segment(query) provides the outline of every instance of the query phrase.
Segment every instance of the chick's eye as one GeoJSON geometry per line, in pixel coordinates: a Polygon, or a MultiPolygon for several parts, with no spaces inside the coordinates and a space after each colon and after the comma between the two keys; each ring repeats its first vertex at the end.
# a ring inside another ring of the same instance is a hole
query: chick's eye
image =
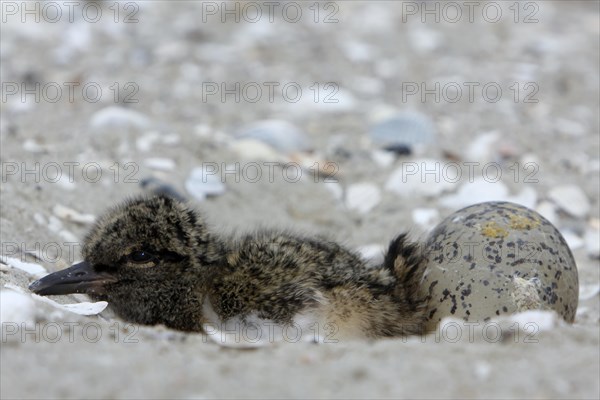
{"type": "Polygon", "coordinates": [[[146,263],[151,261],[155,258],[152,254],[145,251],[134,251],[128,255],[129,260],[135,263],[146,263]]]}

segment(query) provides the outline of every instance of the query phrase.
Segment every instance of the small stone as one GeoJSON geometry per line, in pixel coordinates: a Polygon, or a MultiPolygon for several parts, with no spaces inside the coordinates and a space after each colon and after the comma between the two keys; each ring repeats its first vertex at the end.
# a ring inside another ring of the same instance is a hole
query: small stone
{"type": "Polygon", "coordinates": [[[324,181],[323,186],[328,190],[335,200],[341,201],[343,197],[343,189],[341,185],[339,183],[335,182],[325,182],[324,181]]]}
{"type": "Polygon", "coordinates": [[[179,135],[175,133],[169,133],[171,134],[166,134],[161,137],[161,139],[162,143],[168,146],[175,146],[179,144],[181,140],[179,135]]]}
{"type": "Polygon", "coordinates": [[[121,107],[115,106],[109,106],[93,114],[90,124],[92,128],[98,129],[121,128],[135,128],[142,129],[150,127],[150,121],[147,116],[139,112],[121,107]]]}
{"type": "Polygon", "coordinates": [[[376,185],[369,183],[359,183],[357,184],[353,184],[348,187],[346,193],[346,199],[345,204],[349,209],[357,211],[362,214],[366,214],[381,202],[381,191],[376,185]]]}
{"type": "Polygon", "coordinates": [[[90,302],[85,302],[70,304],[62,304],[55,301],[47,297],[37,295],[33,293],[32,298],[34,299],[51,305],[61,310],[70,312],[81,315],[96,315],[103,311],[107,307],[108,303],[105,301],[100,301],[92,303],[90,302]]]}
{"type": "Polygon", "coordinates": [[[558,216],[556,212],[556,205],[547,201],[543,201],[536,207],[536,211],[553,224],[556,225],[558,221],[558,216]]]}
{"type": "Polygon", "coordinates": [[[579,236],[571,230],[568,230],[564,229],[566,230],[561,230],[561,233],[571,250],[575,250],[584,246],[584,240],[579,236]]]}
{"type": "Polygon", "coordinates": [[[48,225],[49,230],[53,232],[57,233],[63,228],[63,224],[62,223],[59,219],[54,216],[50,215],[52,216],[49,216],[48,225]]]}
{"type": "Polygon", "coordinates": [[[36,311],[34,302],[30,296],[12,290],[2,289],[0,292],[0,322],[3,324],[23,324],[30,325],[34,323],[36,311]]]}
{"type": "Polygon", "coordinates": [[[364,62],[372,60],[373,56],[373,48],[368,43],[351,40],[346,40],[341,43],[342,50],[348,59],[353,62],[364,62]]]}
{"type": "Polygon", "coordinates": [[[427,28],[426,29],[422,23],[423,26],[408,31],[410,38],[409,43],[416,52],[420,54],[428,54],[434,51],[443,43],[442,36],[438,31],[427,28]]]}
{"type": "Polygon", "coordinates": [[[524,329],[532,324],[533,324],[539,332],[551,330],[561,325],[562,321],[556,312],[547,310],[537,310],[528,310],[516,313],[509,316],[510,321],[515,322],[520,329],[524,329]]]}
{"type": "Polygon", "coordinates": [[[376,146],[384,148],[388,147],[393,148],[399,148],[399,146],[403,146],[409,149],[417,145],[421,145],[430,143],[434,140],[435,132],[435,128],[429,117],[419,113],[413,112],[406,112],[396,114],[376,123],[370,128],[369,135],[371,140],[376,146]]]}
{"type": "Polygon", "coordinates": [[[138,151],[143,152],[147,152],[151,150],[153,146],[160,138],[160,133],[155,131],[150,131],[137,138],[135,144],[138,151]]]}
{"type": "Polygon", "coordinates": [[[46,226],[48,223],[46,219],[43,214],[36,212],[33,216],[36,223],[40,224],[41,225],[46,226]]]}
{"type": "Polygon", "coordinates": [[[493,370],[491,364],[488,363],[484,361],[479,361],[474,364],[474,373],[477,377],[478,379],[482,381],[487,380],[490,375],[491,375],[493,370]]]}
{"type": "Polygon", "coordinates": [[[525,186],[522,191],[515,195],[506,197],[506,201],[507,201],[519,204],[531,209],[533,209],[537,202],[537,192],[533,188],[529,186],[525,186]]]}
{"type": "Polygon", "coordinates": [[[16,268],[28,273],[36,276],[43,275],[47,274],[47,270],[41,265],[33,263],[21,261],[20,259],[6,256],[0,256],[0,261],[5,264],[14,268],[16,268]]]}
{"type": "Polygon", "coordinates": [[[66,243],[79,243],[77,236],[76,236],[71,232],[67,230],[59,230],[58,234],[65,242],[66,243]]]}
{"type": "Polygon", "coordinates": [[[189,194],[199,201],[203,201],[209,196],[215,196],[225,193],[226,187],[223,182],[222,183],[219,172],[207,167],[212,167],[212,165],[207,166],[197,167],[192,170],[189,177],[185,183],[185,187],[189,194]]]}
{"type": "Polygon", "coordinates": [[[389,167],[393,164],[395,160],[395,156],[392,152],[381,150],[374,150],[371,154],[372,160],[380,167],[385,168],[389,167]]]}
{"type": "Polygon", "coordinates": [[[151,176],[152,177],[145,178],[140,181],[140,186],[145,190],[155,195],[159,195],[166,196],[176,199],[182,202],[186,202],[187,200],[184,196],[179,193],[178,190],[168,183],[164,182],[158,178],[151,176]]]}
{"type": "Polygon", "coordinates": [[[282,152],[287,153],[307,151],[311,149],[310,141],[304,132],[290,122],[282,120],[262,120],[249,125],[244,128],[234,136],[240,139],[254,139],[265,143],[273,148],[282,152]]]}
{"type": "Polygon", "coordinates": [[[415,208],[412,212],[412,216],[413,222],[420,226],[424,229],[428,231],[432,229],[439,221],[439,213],[437,209],[429,208],[415,208]]]}
{"type": "Polygon", "coordinates": [[[587,227],[584,238],[586,251],[589,257],[596,259],[600,259],[600,232],[597,228],[591,227],[587,227]]]}
{"type": "Polygon", "coordinates": [[[231,145],[231,149],[242,159],[246,160],[259,161],[282,162],[288,161],[288,158],[278,152],[271,146],[261,141],[254,139],[241,139],[234,141],[231,145]]]}
{"type": "Polygon", "coordinates": [[[27,139],[23,144],[23,149],[29,152],[34,153],[42,153],[46,151],[46,148],[33,139],[27,139]]]}
{"type": "Polygon", "coordinates": [[[435,172],[427,174],[426,171],[440,171],[442,163],[438,160],[430,159],[418,159],[410,162],[403,162],[400,167],[393,171],[386,183],[385,189],[396,193],[405,198],[415,196],[435,197],[444,192],[454,189],[455,184],[445,179],[440,179],[440,174],[435,172]]]}
{"type": "Polygon", "coordinates": [[[594,285],[581,285],[579,289],[579,300],[582,301],[591,299],[597,296],[600,292],[600,285],[596,284],[592,284],[594,285]]]}
{"type": "Polygon", "coordinates": [[[462,184],[456,194],[447,196],[439,202],[444,206],[450,208],[461,208],[473,204],[489,201],[493,201],[504,200],[508,194],[508,188],[501,182],[489,182],[482,178],[477,178],[472,181],[462,184]]]}
{"type": "Polygon", "coordinates": [[[74,178],[65,173],[66,174],[62,174],[56,182],[62,189],[70,191],[74,190],[76,186],[74,179],[74,178]]]}
{"type": "Polygon", "coordinates": [[[558,118],[556,121],[555,126],[556,129],[559,133],[570,136],[580,136],[585,135],[586,131],[585,127],[581,124],[575,121],[562,118],[558,118]]]}
{"type": "Polygon", "coordinates": [[[449,195],[441,199],[440,203],[444,206],[450,208],[458,208],[465,207],[469,205],[491,201],[507,201],[519,204],[532,209],[536,204],[537,194],[532,188],[526,187],[518,194],[513,196],[509,195],[508,187],[500,181],[496,182],[490,182],[482,177],[478,177],[471,182],[463,183],[455,195],[449,195]]]}
{"type": "Polygon", "coordinates": [[[95,216],[91,214],[82,214],[77,211],[62,205],[58,204],[53,207],[53,213],[58,217],[64,220],[81,224],[93,224],[95,221],[95,216]]]}
{"type": "Polygon", "coordinates": [[[367,260],[370,263],[375,264],[379,264],[383,261],[386,248],[380,244],[367,244],[369,245],[360,246],[357,250],[363,259],[367,260]]]}
{"type": "Polygon", "coordinates": [[[163,158],[157,157],[155,158],[148,158],[143,161],[145,166],[149,168],[154,170],[165,171],[169,172],[170,171],[174,171],[176,167],[176,164],[174,160],[167,158],[163,158]]]}
{"type": "Polygon", "coordinates": [[[500,134],[496,131],[485,133],[478,135],[468,147],[464,158],[470,162],[480,162],[485,163],[496,159],[497,143],[500,138],[500,134]]]}
{"type": "Polygon", "coordinates": [[[559,186],[550,190],[548,194],[549,198],[563,210],[574,217],[581,218],[585,217],[590,212],[590,205],[586,195],[581,188],[575,185],[569,184],[567,185],[559,186]]]}

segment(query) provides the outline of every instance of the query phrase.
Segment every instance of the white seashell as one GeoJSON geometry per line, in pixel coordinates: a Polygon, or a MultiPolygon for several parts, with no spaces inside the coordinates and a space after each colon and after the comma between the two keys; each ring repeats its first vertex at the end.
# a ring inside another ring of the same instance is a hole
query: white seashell
{"type": "Polygon", "coordinates": [[[38,264],[27,262],[22,261],[16,258],[5,256],[0,255],[0,261],[12,267],[19,269],[35,276],[38,276],[47,274],[47,270],[42,266],[38,264]]]}
{"type": "Polygon", "coordinates": [[[91,224],[95,222],[95,216],[91,214],[82,214],[77,211],[62,205],[58,204],[53,207],[53,212],[55,216],[64,220],[81,224],[91,224]]]}
{"type": "Polygon", "coordinates": [[[51,305],[61,310],[69,311],[70,312],[81,315],[95,315],[100,313],[107,307],[108,303],[106,301],[92,302],[85,302],[69,304],[61,304],[47,297],[32,294],[33,299],[38,300],[51,305]]]}

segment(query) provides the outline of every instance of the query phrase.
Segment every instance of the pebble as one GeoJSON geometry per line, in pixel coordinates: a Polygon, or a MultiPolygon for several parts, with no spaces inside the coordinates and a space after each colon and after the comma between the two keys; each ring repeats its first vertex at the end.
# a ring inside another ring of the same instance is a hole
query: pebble
{"type": "Polygon", "coordinates": [[[17,258],[10,257],[6,256],[0,256],[0,261],[7,265],[21,270],[35,276],[42,276],[47,274],[47,270],[42,266],[38,264],[26,262],[22,261],[17,258]]]}
{"type": "Polygon", "coordinates": [[[550,190],[548,194],[549,198],[564,211],[573,216],[579,218],[585,217],[590,212],[590,205],[586,195],[581,188],[575,185],[569,184],[556,187],[550,190]]]}
{"type": "Polygon", "coordinates": [[[371,152],[371,158],[379,167],[383,168],[387,168],[391,166],[395,161],[395,157],[393,153],[388,151],[380,150],[376,149],[371,152]]]}
{"type": "Polygon", "coordinates": [[[591,227],[587,227],[584,238],[586,251],[587,255],[592,258],[596,259],[600,259],[600,230],[596,227],[597,228],[591,227]]]}
{"type": "Polygon", "coordinates": [[[63,230],[58,231],[58,235],[66,242],[64,243],[79,243],[79,242],[78,238],[74,234],[67,230],[63,230]]]}
{"type": "Polygon", "coordinates": [[[64,220],[80,224],[93,224],[95,221],[95,216],[91,214],[82,214],[77,211],[62,205],[58,204],[53,207],[52,210],[55,216],[64,220]]]}
{"type": "Polygon", "coordinates": [[[581,285],[579,289],[579,300],[582,301],[588,300],[593,298],[597,296],[600,292],[600,285],[596,284],[592,284],[594,285],[581,285]]]}
{"type": "Polygon", "coordinates": [[[486,201],[492,201],[505,200],[508,196],[508,187],[500,181],[498,182],[487,182],[484,178],[480,177],[474,179],[473,182],[467,182],[461,185],[456,194],[447,196],[441,199],[440,202],[444,207],[451,208],[461,208],[473,204],[482,203],[486,201]]]}
{"type": "Polygon", "coordinates": [[[579,236],[577,234],[570,230],[565,229],[560,231],[563,237],[572,251],[573,250],[583,247],[584,243],[584,240],[579,236]]]}
{"type": "Polygon", "coordinates": [[[330,193],[335,200],[341,201],[343,197],[343,189],[341,185],[339,183],[335,182],[324,182],[323,185],[330,193]]]}
{"type": "Polygon", "coordinates": [[[280,162],[287,162],[288,158],[279,153],[271,146],[261,141],[254,139],[240,139],[231,143],[231,149],[242,159],[246,160],[280,162]]]}
{"type": "Polygon", "coordinates": [[[234,137],[241,139],[253,139],[264,143],[279,151],[287,153],[307,151],[311,150],[311,144],[306,134],[297,127],[288,121],[271,119],[273,120],[266,120],[258,121],[242,128],[234,137]]]}
{"type": "Polygon", "coordinates": [[[381,192],[377,185],[370,183],[359,183],[350,185],[347,189],[345,204],[350,210],[354,210],[362,214],[366,214],[379,204],[381,200],[381,192]]]}
{"type": "Polygon", "coordinates": [[[410,29],[408,32],[410,38],[409,43],[412,48],[419,54],[428,54],[432,52],[438,48],[443,42],[441,33],[435,30],[430,29],[424,27],[424,23],[422,26],[417,29],[410,29]]]}
{"type": "Polygon", "coordinates": [[[380,244],[367,244],[369,245],[364,245],[357,248],[358,253],[360,254],[362,258],[375,265],[383,262],[385,251],[386,250],[384,246],[380,244]]]}
{"type": "Polygon", "coordinates": [[[62,223],[59,219],[54,216],[50,215],[48,219],[48,229],[53,232],[57,233],[58,232],[63,228],[63,224],[62,223]]]}
{"type": "Polygon", "coordinates": [[[525,329],[532,324],[534,324],[537,331],[541,332],[551,330],[565,323],[563,321],[556,312],[548,310],[527,310],[516,313],[509,316],[509,321],[516,323],[520,329],[525,329]]]}
{"type": "Polygon", "coordinates": [[[520,204],[528,208],[533,209],[537,203],[537,198],[538,198],[536,190],[529,186],[525,186],[518,194],[512,196],[508,196],[505,200],[515,203],[520,204]]]}
{"type": "Polygon", "coordinates": [[[550,202],[546,201],[541,201],[536,208],[536,211],[553,224],[556,225],[559,219],[556,210],[556,205],[550,202]]]}
{"type": "Polygon", "coordinates": [[[7,323],[27,324],[25,325],[33,324],[35,321],[36,310],[34,302],[30,296],[12,290],[2,289],[0,292],[0,322],[3,324],[7,323]]]}
{"type": "Polygon", "coordinates": [[[38,212],[34,213],[33,217],[36,223],[37,223],[40,225],[46,226],[48,223],[46,219],[43,214],[42,214],[38,212]]]}
{"type": "Polygon", "coordinates": [[[493,370],[492,365],[484,361],[477,361],[474,365],[474,373],[479,380],[483,381],[487,380],[490,375],[492,375],[493,370]]]}
{"type": "Polygon", "coordinates": [[[156,143],[160,143],[167,146],[175,146],[180,143],[180,136],[174,133],[168,134],[162,134],[157,131],[149,131],[136,139],[135,145],[137,150],[141,152],[147,152],[151,150],[156,143]]]}
{"type": "Polygon", "coordinates": [[[369,137],[374,144],[379,147],[399,148],[403,146],[409,149],[417,145],[421,145],[430,143],[434,140],[435,134],[435,129],[434,125],[428,116],[415,112],[403,112],[388,117],[376,123],[370,128],[369,137]]]}
{"type": "Polygon", "coordinates": [[[209,196],[215,196],[225,193],[226,187],[222,181],[218,172],[214,173],[203,166],[204,167],[197,167],[193,169],[185,183],[185,187],[189,194],[199,201],[203,201],[209,196]]]}
{"type": "Polygon", "coordinates": [[[46,151],[46,148],[33,139],[26,139],[23,144],[23,149],[26,151],[33,153],[42,153],[46,151]]]}
{"type": "Polygon", "coordinates": [[[565,135],[570,136],[581,136],[585,134],[586,130],[585,126],[575,121],[563,118],[558,118],[555,122],[555,127],[558,132],[565,135]]]}
{"type": "Polygon", "coordinates": [[[140,186],[145,190],[155,195],[165,195],[183,202],[188,200],[182,195],[171,185],[167,183],[156,177],[150,176],[152,177],[145,178],[140,181],[140,186]]]}
{"type": "Polygon", "coordinates": [[[420,226],[427,231],[431,230],[439,221],[439,213],[437,209],[429,208],[416,208],[412,210],[412,218],[414,223],[420,226]]]}
{"type": "Polygon", "coordinates": [[[448,208],[462,208],[473,204],[491,201],[507,201],[519,204],[529,208],[535,207],[537,194],[533,188],[526,187],[518,194],[510,197],[508,188],[502,181],[494,182],[488,182],[484,177],[474,178],[473,182],[467,182],[461,185],[456,194],[446,196],[440,200],[440,204],[448,208]]]}
{"type": "Polygon", "coordinates": [[[160,138],[160,133],[155,131],[150,131],[137,138],[135,144],[138,151],[143,152],[147,152],[151,150],[153,146],[160,138]]]}
{"type": "Polygon", "coordinates": [[[500,134],[496,130],[478,135],[468,147],[464,156],[467,161],[472,162],[483,162],[483,163],[495,160],[496,156],[497,143],[500,138],[500,134]]]}
{"type": "Polygon", "coordinates": [[[326,83],[319,88],[321,94],[318,101],[316,101],[312,92],[314,89],[314,85],[302,88],[303,93],[311,93],[311,95],[302,95],[297,102],[286,103],[280,110],[286,113],[292,113],[298,116],[303,116],[314,113],[325,113],[338,114],[342,113],[355,112],[359,102],[352,92],[342,88],[336,83],[326,83]]]}
{"type": "Polygon", "coordinates": [[[444,192],[450,191],[456,187],[454,183],[443,179],[439,179],[439,174],[434,173],[425,175],[424,171],[430,171],[439,170],[442,164],[439,160],[429,159],[419,159],[409,162],[403,162],[400,167],[393,171],[385,185],[385,189],[406,198],[414,196],[419,196],[434,197],[439,195],[444,192]]]}
{"type": "Polygon", "coordinates": [[[341,48],[345,55],[350,61],[355,62],[363,62],[370,61],[374,58],[373,55],[373,49],[372,45],[364,42],[360,42],[355,40],[346,40],[341,43],[341,48]]]}
{"type": "Polygon", "coordinates": [[[65,190],[71,191],[75,189],[76,185],[73,177],[71,177],[67,174],[62,174],[58,180],[56,182],[58,186],[65,190]]]}
{"type": "Polygon", "coordinates": [[[59,309],[81,315],[84,315],[88,316],[92,315],[96,315],[103,311],[107,306],[109,304],[105,301],[93,302],[85,302],[69,304],[61,304],[47,297],[33,294],[33,299],[49,304],[59,309]]]}
{"type": "Polygon", "coordinates": [[[115,106],[109,106],[98,111],[93,114],[90,123],[92,128],[98,129],[109,128],[127,128],[131,127],[140,129],[144,129],[150,127],[150,121],[148,117],[142,113],[121,107],[115,106]]]}
{"type": "Polygon", "coordinates": [[[143,161],[145,166],[149,168],[154,170],[165,171],[169,172],[175,170],[176,164],[174,160],[167,158],[156,157],[154,158],[147,158],[143,161]]]}

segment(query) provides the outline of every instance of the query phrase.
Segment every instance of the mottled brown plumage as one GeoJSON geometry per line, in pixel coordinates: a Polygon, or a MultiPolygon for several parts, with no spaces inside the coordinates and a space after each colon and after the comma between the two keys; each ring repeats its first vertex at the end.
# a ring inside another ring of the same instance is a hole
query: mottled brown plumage
{"type": "Polygon", "coordinates": [[[295,323],[299,317],[324,324],[333,324],[340,338],[397,336],[422,333],[426,305],[419,288],[424,269],[424,260],[417,245],[408,243],[404,234],[391,242],[383,264],[371,268],[356,254],[333,242],[320,238],[307,238],[284,232],[266,231],[247,235],[237,240],[228,240],[211,233],[200,215],[179,201],[163,196],[151,198],[131,200],[105,214],[86,237],[82,253],[84,262],[33,283],[30,289],[40,294],[88,293],[94,300],[107,300],[117,314],[126,320],[143,324],[161,324],[184,331],[202,331],[204,324],[234,320],[245,321],[258,318],[281,324],[295,323]]]}

